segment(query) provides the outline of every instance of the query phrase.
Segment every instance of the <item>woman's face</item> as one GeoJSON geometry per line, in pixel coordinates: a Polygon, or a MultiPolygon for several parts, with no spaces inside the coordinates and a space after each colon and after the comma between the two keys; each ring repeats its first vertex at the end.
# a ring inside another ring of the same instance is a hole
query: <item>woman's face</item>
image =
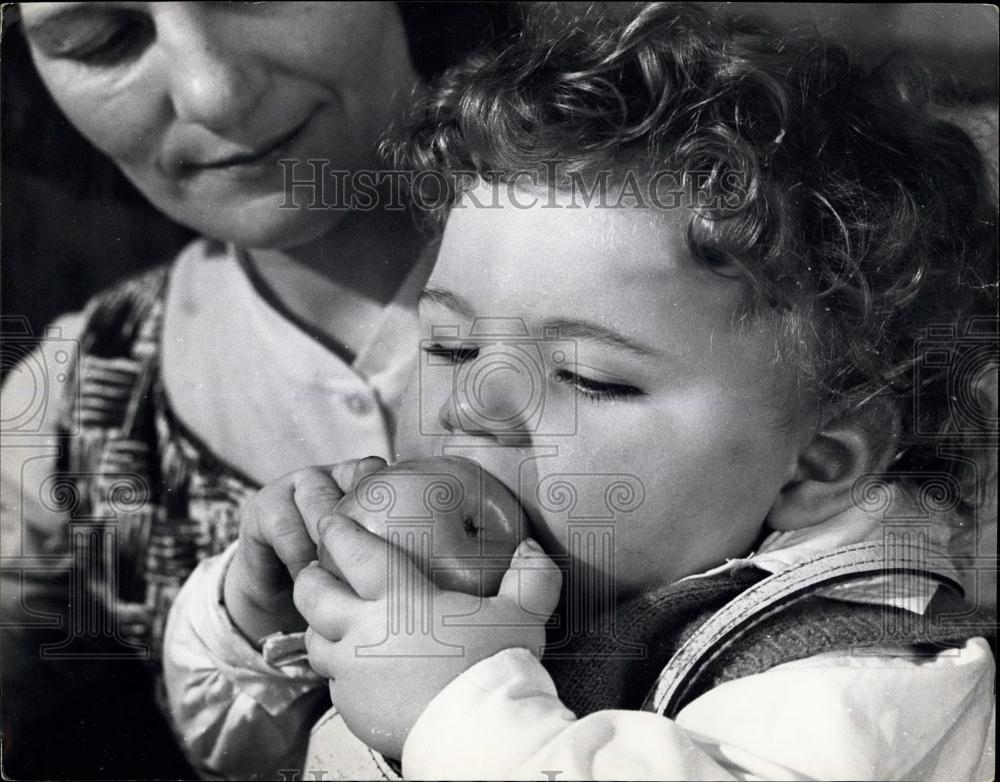
{"type": "Polygon", "coordinates": [[[140,3],[39,3],[22,5],[25,33],[41,76],[63,111],[84,136],[110,157],[151,202],[171,217],[207,235],[254,247],[290,248],[316,238],[336,226],[344,211],[292,207],[322,202],[318,192],[320,161],[328,161],[327,171],[354,171],[374,165],[377,139],[408,103],[416,78],[409,59],[403,27],[394,4],[335,2],[204,3],[184,2],[140,3]],[[291,178],[314,185],[292,185],[291,178]]]}

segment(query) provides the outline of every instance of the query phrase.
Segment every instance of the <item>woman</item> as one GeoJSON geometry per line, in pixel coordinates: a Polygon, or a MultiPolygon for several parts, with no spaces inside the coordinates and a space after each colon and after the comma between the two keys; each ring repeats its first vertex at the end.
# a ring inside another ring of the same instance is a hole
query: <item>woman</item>
{"type": "MultiPolygon", "coordinates": [[[[238,536],[240,505],[257,487],[297,467],[377,453],[388,456],[397,403],[413,351],[408,343],[416,295],[428,270],[420,260],[421,241],[406,213],[390,209],[308,208],[327,171],[356,172],[375,168],[377,138],[402,115],[420,80],[416,68],[444,64],[439,52],[420,50],[442,27],[406,5],[330,3],[238,4],[113,4],[45,3],[22,6],[23,30],[41,77],[64,114],[160,211],[201,234],[167,269],[157,269],[96,298],[82,315],[61,318],[55,333],[25,362],[40,364],[52,381],[40,408],[30,372],[14,370],[4,388],[4,425],[31,411],[19,449],[4,449],[4,555],[36,566],[5,570],[5,623],[28,624],[33,612],[63,613],[67,600],[65,573],[72,574],[71,615],[42,655],[55,660],[38,672],[36,639],[7,637],[5,713],[36,716],[5,731],[7,771],[15,770],[19,748],[28,773],[47,776],[173,776],[190,774],[142,705],[146,686],[137,659],[158,672],[161,633],[173,596],[200,558],[219,552],[238,536]],[[55,698],[75,733],[52,736],[55,698]],[[19,682],[32,682],[31,704],[18,703],[19,682]],[[24,749],[29,732],[38,743],[34,756],[24,749]]],[[[262,594],[283,590],[290,605],[290,580],[265,544],[256,544],[246,559],[260,576],[243,580],[262,594]]]]}

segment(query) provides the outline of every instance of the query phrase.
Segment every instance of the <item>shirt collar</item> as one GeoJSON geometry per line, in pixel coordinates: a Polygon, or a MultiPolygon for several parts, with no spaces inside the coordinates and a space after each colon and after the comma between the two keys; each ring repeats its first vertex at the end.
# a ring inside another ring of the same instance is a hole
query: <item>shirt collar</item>
{"type": "MultiPolygon", "coordinates": [[[[887,535],[908,536],[924,541],[929,551],[947,551],[950,534],[949,522],[943,515],[923,512],[898,484],[885,483],[883,502],[870,508],[860,504],[855,504],[827,520],[817,524],[790,531],[774,531],[764,539],[758,550],[745,557],[730,559],[718,566],[681,580],[701,578],[731,571],[744,567],[755,567],[772,574],[780,573],[805,560],[841,547],[864,542],[885,540],[887,535]]],[[[892,605],[922,614],[937,588],[922,579],[876,576],[840,586],[819,590],[818,594],[854,602],[892,605]]]]}

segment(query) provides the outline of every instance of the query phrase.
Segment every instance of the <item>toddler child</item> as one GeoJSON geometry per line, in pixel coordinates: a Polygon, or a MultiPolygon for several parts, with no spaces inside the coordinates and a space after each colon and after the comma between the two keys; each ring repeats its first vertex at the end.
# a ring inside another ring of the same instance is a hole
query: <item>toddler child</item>
{"type": "MultiPolygon", "coordinates": [[[[313,729],[307,772],[380,779],[399,770],[414,778],[798,778],[973,779],[991,777],[994,716],[992,626],[966,607],[946,552],[952,532],[981,522],[991,465],[984,448],[995,435],[995,208],[981,159],[964,133],[934,116],[915,83],[856,69],[838,47],[812,40],[782,41],[749,29],[725,29],[696,8],[653,5],[614,20],[595,14],[542,16],[517,45],[450,73],[397,153],[432,183],[455,182],[435,265],[421,304],[425,351],[399,448],[401,456],[465,456],[479,463],[517,495],[539,545],[522,544],[497,596],[483,600],[410,580],[432,594],[425,632],[390,632],[386,617],[398,609],[381,538],[301,492],[294,506],[271,504],[274,515],[296,513],[331,555],[342,578],[310,564],[296,578],[296,605],[309,624],[309,661],[330,679],[335,708],[313,729]]],[[[212,669],[183,620],[181,597],[174,618],[172,698],[192,726],[207,713],[233,714],[190,683],[212,669]]],[[[273,656],[271,670],[260,667],[255,722],[277,732],[294,699],[276,681],[294,669],[273,656]]],[[[205,745],[217,751],[227,731],[224,718],[205,745]]]]}

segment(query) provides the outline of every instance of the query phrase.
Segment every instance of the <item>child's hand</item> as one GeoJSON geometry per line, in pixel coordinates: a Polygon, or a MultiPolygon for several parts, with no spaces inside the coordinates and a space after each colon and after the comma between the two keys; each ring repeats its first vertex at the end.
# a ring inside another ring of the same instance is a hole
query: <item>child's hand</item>
{"type": "Polygon", "coordinates": [[[224,586],[224,599],[228,613],[246,637],[255,642],[273,632],[302,630],[306,624],[296,610],[292,598],[292,579],[305,565],[316,559],[317,524],[362,477],[385,467],[386,462],[376,456],[329,466],[305,468],[288,474],[261,489],[242,509],[237,549],[226,575],[224,586]]]}
{"type": "Polygon", "coordinates": [[[304,568],[295,579],[294,602],[311,627],[306,637],[310,663],[317,672],[331,678],[331,696],[349,728],[368,746],[397,759],[412,725],[435,695],[466,669],[506,648],[525,647],[540,656],[544,646],[544,625],[559,601],[561,572],[536,544],[526,540],[518,548],[496,596],[485,599],[435,587],[403,552],[345,515],[331,513],[319,522],[319,536],[344,580],[339,580],[318,565],[304,568]]]}

